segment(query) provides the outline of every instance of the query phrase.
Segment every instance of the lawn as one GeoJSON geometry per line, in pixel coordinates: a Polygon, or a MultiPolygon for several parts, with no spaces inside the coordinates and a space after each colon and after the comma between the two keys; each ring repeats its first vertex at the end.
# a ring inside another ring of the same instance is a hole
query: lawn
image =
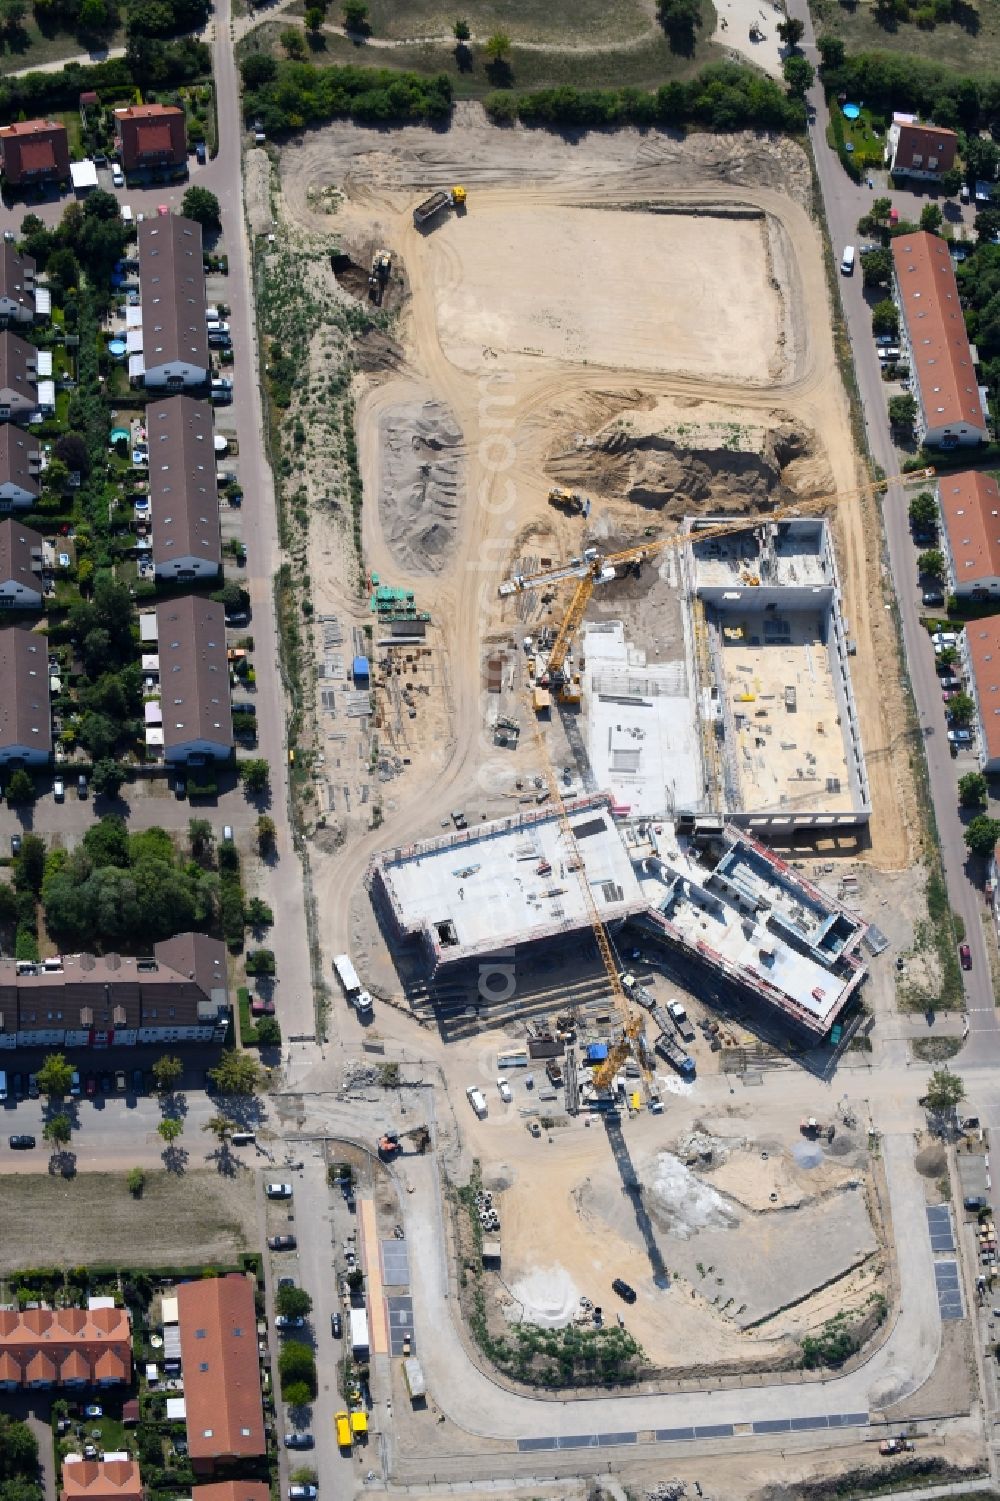
{"type": "Polygon", "coordinates": [[[842,125],[845,142],[853,144],[854,149],[853,154],[855,162],[862,168],[872,166],[881,167],[884,161],[885,133],[881,124],[875,129],[871,112],[863,108],[861,114],[855,121],[841,116],[842,125]]]}
{"type": "Polygon", "coordinates": [[[843,38],[849,53],[881,51],[909,54],[963,73],[990,73],[1000,68],[1000,5],[994,0],[979,4],[975,31],[952,22],[925,31],[909,21],[890,30],[876,22],[870,2],[847,8],[835,0],[809,0],[817,34],[832,34],[843,38]]]}
{"type": "Polygon", "coordinates": [[[0,1255],[0,1274],[30,1267],[73,1267],[81,1265],[184,1266],[235,1262],[239,1253],[256,1245],[256,1217],[252,1175],[243,1173],[230,1180],[213,1171],[198,1170],[197,1165],[214,1146],[209,1135],[193,1131],[181,1137],[180,1146],[189,1149],[192,1166],[182,1175],[149,1170],[143,1195],[138,1200],[127,1192],[125,1167],[120,1173],[82,1174],[68,1181],[58,1176],[10,1174],[0,1177],[0,1222],[5,1226],[0,1255]]]}
{"type": "MultiPolygon", "coordinates": [[[[90,60],[91,52],[87,44],[69,32],[57,31],[47,36],[38,27],[29,7],[13,44],[6,42],[0,43],[0,75],[8,71],[22,71],[45,64],[78,57],[90,60]]],[[[107,39],[106,46],[110,48],[122,46],[125,40],[124,29],[119,29],[107,39]]],[[[94,60],[100,60],[100,54],[94,56],[94,60]]]]}
{"type": "MultiPolygon", "coordinates": [[[[513,45],[509,54],[508,85],[514,90],[530,90],[570,84],[580,88],[620,87],[625,84],[650,90],[669,80],[690,78],[708,63],[720,60],[723,52],[710,42],[702,41],[691,58],[673,53],[662,33],[656,30],[645,44],[601,47],[594,50],[535,50],[513,45]]],[[[487,73],[481,48],[472,47],[471,66],[459,68],[454,43],[413,42],[389,49],[369,48],[337,34],[324,34],[321,47],[310,54],[310,60],[318,66],[360,66],[408,70],[425,75],[444,73],[451,79],[456,99],[478,99],[494,91],[496,84],[487,73]]],[[[279,39],[284,22],[266,22],[252,33],[252,44],[277,56],[284,56],[279,39]]],[[[711,37],[715,27],[715,11],[709,0],[704,0],[702,38],[711,37]]],[[[249,49],[248,40],[241,45],[241,54],[249,49]]]]}
{"type": "MultiPolygon", "coordinates": [[[[402,8],[391,0],[369,0],[369,20],[374,37],[407,40],[452,38],[454,21],[460,17],[468,23],[474,39],[482,40],[500,28],[515,42],[560,43],[573,47],[620,43],[650,34],[655,26],[649,8],[637,0],[582,0],[564,14],[559,6],[548,6],[541,0],[461,0],[446,7],[441,0],[410,0],[402,8]]],[[[303,14],[305,3],[291,5],[291,13],[303,14]]],[[[327,19],[336,21],[336,13],[331,9],[327,19]]]]}

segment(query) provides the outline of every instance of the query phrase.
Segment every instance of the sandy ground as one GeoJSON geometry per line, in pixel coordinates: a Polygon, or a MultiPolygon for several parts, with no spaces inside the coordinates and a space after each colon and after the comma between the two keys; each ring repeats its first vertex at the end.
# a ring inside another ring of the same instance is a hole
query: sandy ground
{"type": "Polygon", "coordinates": [[[769,277],[768,230],[765,218],[698,217],[640,212],[625,213],[524,203],[521,195],[492,193],[464,218],[448,218],[426,239],[441,347],[448,360],[472,373],[482,368],[484,351],[644,371],[678,371],[702,378],[736,378],[751,384],[780,379],[784,363],[779,356],[780,302],[769,277]],[[733,265],[741,268],[737,279],[728,274],[733,265]]]}
{"type": "Polygon", "coordinates": [[[773,77],[781,78],[784,49],[775,29],[782,16],[782,8],[775,4],[761,4],[759,0],[714,0],[717,20],[713,40],[736,54],[738,60],[745,57],[773,77]],[[755,22],[763,33],[762,40],[754,41],[749,37],[750,28],[755,22]]]}

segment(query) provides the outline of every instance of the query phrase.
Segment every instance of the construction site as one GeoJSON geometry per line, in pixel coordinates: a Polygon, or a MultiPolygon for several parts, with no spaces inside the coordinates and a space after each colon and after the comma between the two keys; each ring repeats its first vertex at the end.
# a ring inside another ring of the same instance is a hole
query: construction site
{"type": "Polygon", "coordinates": [[[867,1035],[869,991],[884,984],[886,940],[856,897],[856,872],[909,867],[907,757],[895,750],[898,670],[865,532],[879,487],[864,485],[832,343],[829,296],[807,162],[789,141],[597,131],[571,143],[553,133],[485,128],[476,107],[459,105],[447,133],[412,126],[393,135],[344,122],[311,133],[282,162],[280,210],[294,235],[334,238],[349,267],[330,293],[389,308],[390,325],[361,339],[356,411],[365,603],[357,610],[355,559],[321,510],[310,527],[310,574],[324,609],[370,635],[371,715],[361,720],[350,809],[330,809],[311,859],[325,969],[347,952],[375,1003],[370,1024],[335,1006],[332,1027],[347,1040],[438,1068],[449,1099],[437,1112],[457,1180],[480,1164],[485,1307],[492,1338],[521,1321],[552,1329],[591,1326],[623,1277],[639,1298],[618,1316],[641,1342],[648,1368],[680,1381],[797,1367],[803,1339],[843,1316],[862,1350],[876,1337],[893,1289],[886,1273],[885,1180],[864,1123],[826,1094],[849,1045],[867,1035]]]}

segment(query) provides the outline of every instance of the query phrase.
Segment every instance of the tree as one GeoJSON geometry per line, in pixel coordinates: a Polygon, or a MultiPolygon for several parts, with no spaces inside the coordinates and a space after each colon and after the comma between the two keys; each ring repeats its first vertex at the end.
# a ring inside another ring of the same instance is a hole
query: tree
{"type": "Polygon", "coordinates": [[[923,491],[912,498],[909,504],[908,513],[911,526],[917,530],[924,531],[938,528],[938,509],[935,497],[931,491],[923,491]]]}
{"type": "Polygon", "coordinates": [[[222,604],[227,613],[231,613],[246,610],[249,604],[249,593],[246,587],[233,579],[227,579],[218,591],[213,594],[213,599],[222,604]]]}
{"type": "Polygon", "coordinates": [[[263,1082],[263,1076],[259,1064],[249,1055],[231,1050],[227,1050],[223,1054],[218,1065],[209,1072],[220,1093],[225,1095],[248,1096],[255,1094],[263,1082]]]}
{"type": "Polygon", "coordinates": [[[469,42],[471,35],[471,30],[468,22],[464,19],[459,18],[455,21],[453,27],[453,34],[457,42],[469,42]]]}
{"type": "Polygon", "coordinates": [[[787,17],[776,25],[776,31],[783,43],[788,47],[794,49],[800,42],[805,30],[804,22],[797,17],[787,17]]]}
{"type": "Polygon", "coordinates": [[[492,33],[485,44],[485,53],[490,60],[495,63],[501,63],[506,60],[511,48],[510,36],[502,30],[498,29],[492,33]]]}
{"type": "Polygon", "coordinates": [[[948,710],[952,723],[958,726],[966,726],[971,722],[975,714],[975,703],[969,694],[965,692],[959,692],[948,701],[948,710]]]}
{"type": "Polygon", "coordinates": [[[298,1287],[282,1286],[277,1289],[275,1304],[277,1313],[290,1318],[307,1317],[311,1313],[313,1304],[311,1297],[304,1289],[298,1287]]]}
{"type": "Polygon", "coordinates": [[[63,1099],[69,1094],[72,1082],[73,1067],[62,1053],[54,1053],[46,1056],[37,1073],[37,1082],[40,1093],[46,1096],[50,1102],[63,1099]]]}
{"type": "Polygon", "coordinates": [[[941,227],[943,220],[943,215],[939,206],[932,201],[923,206],[918,224],[921,230],[936,234],[941,227]]]}
{"type": "Polygon", "coordinates": [[[83,839],[83,847],[95,867],[114,866],[124,868],[129,864],[129,839],[127,826],[124,819],[117,815],[105,815],[87,829],[83,839]]]}
{"type": "Polygon", "coordinates": [[[944,1113],[952,1111],[965,1097],[965,1087],[962,1078],[946,1067],[932,1071],[929,1081],[925,1098],[928,1107],[935,1112],[944,1113]]]}
{"type": "Polygon", "coordinates": [[[273,81],[277,74],[277,65],[274,59],[265,53],[252,52],[240,61],[240,70],[244,87],[249,90],[257,89],[273,81]]]}
{"type": "Polygon", "coordinates": [[[259,1047],[271,1047],[280,1046],[282,1038],[280,1025],[274,1016],[264,1016],[257,1021],[256,1025],[257,1043],[259,1047]]]}
{"type": "Polygon", "coordinates": [[[50,1143],[55,1148],[60,1148],[68,1144],[71,1139],[72,1131],[72,1124],[68,1114],[60,1113],[50,1117],[44,1122],[42,1131],[43,1139],[50,1143]]]}
{"type": "Polygon", "coordinates": [[[0,926],[5,926],[15,923],[19,917],[20,908],[17,894],[12,886],[8,882],[0,881],[0,926]]]}
{"type": "Polygon", "coordinates": [[[891,428],[900,433],[912,433],[913,426],[917,415],[917,404],[915,398],[910,394],[890,397],[888,404],[888,415],[891,428]]]}
{"type": "Polygon", "coordinates": [[[882,224],[888,222],[892,207],[891,198],[884,196],[873,198],[870,210],[870,218],[878,224],[882,224]]]}
{"type": "Polygon", "coordinates": [[[126,778],[124,769],[109,757],[98,759],[93,768],[91,779],[91,785],[95,796],[107,796],[113,798],[117,796],[126,778]]]}
{"type": "Polygon", "coordinates": [[[890,249],[880,247],[878,249],[866,252],[860,258],[865,287],[890,286],[892,275],[892,258],[890,249]]]}
{"type": "Polygon", "coordinates": [[[206,819],[194,818],[189,821],[189,842],[192,855],[199,860],[211,856],[212,848],[214,841],[214,833],[211,822],[206,819]]]}
{"type": "Polygon", "coordinates": [[[959,798],[961,806],[965,808],[982,807],[986,806],[988,795],[988,786],[986,777],[980,772],[969,772],[960,777],[958,783],[959,798]]]}
{"type": "Polygon", "coordinates": [[[269,815],[263,814],[258,817],[257,824],[257,834],[258,850],[261,856],[265,857],[273,852],[276,846],[276,826],[274,820],[269,815]]]}
{"type": "Polygon", "coordinates": [[[54,455],[65,465],[67,473],[71,471],[79,472],[84,478],[89,473],[90,467],[89,455],[86,441],[80,433],[69,431],[57,439],[53,447],[54,455]]]}
{"type": "Polygon", "coordinates": [[[838,37],[830,35],[823,35],[818,38],[817,47],[823,68],[832,70],[842,66],[845,60],[846,50],[844,41],[838,37]]]}
{"type": "Polygon", "coordinates": [[[214,1135],[221,1144],[228,1142],[233,1130],[233,1122],[223,1115],[214,1115],[205,1122],[202,1129],[214,1135]]]}
{"type": "Polygon", "coordinates": [[[875,304],[872,310],[872,330],[874,335],[890,335],[895,338],[899,332],[899,317],[897,308],[891,298],[885,298],[875,304]]]}
{"type": "Polygon", "coordinates": [[[184,1125],[183,1121],[176,1117],[166,1117],[157,1124],[157,1132],[168,1147],[174,1144],[183,1133],[184,1125]]]}
{"type": "Polygon", "coordinates": [[[949,197],[955,197],[960,193],[962,182],[962,173],[958,168],[952,167],[943,173],[940,179],[941,190],[949,197]]]}
{"type": "Polygon", "coordinates": [[[41,890],[45,870],[46,856],[46,847],[43,839],[34,833],[23,836],[21,850],[15,862],[15,885],[20,889],[28,889],[37,895],[41,890]]]}
{"type": "Polygon", "coordinates": [[[165,1055],[152,1064],[152,1070],[158,1089],[165,1092],[171,1091],[180,1079],[183,1073],[183,1064],[177,1056],[165,1055]]]}
{"type": "Polygon", "coordinates": [[[657,0],[658,15],[671,50],[675,53],[689,57],[695,49],[697,31],[702,23],[700,0],[657,0]]]}
{"type": "Polygon", "coordinates": [[[185,217],[199,223],[205,229],[217,230],[221,228],[221,217],[219,201],[215,194],[203,187],[193,186],[187,189],[182,198],[181,211],[185,217]]]}
{"type": "Polygon", "coordinates": [[[293,1381],[282,1385],[282,1395],[288,1408],[300,1408],[307,1407],[313,1399],[314,1393],[309,1384],[302,1381],[293,1381]]]}
{"type": "Polygon", "coordinates": [[[316,1394],[317,1388],[316,1368],[313,1352],[309,1346],[297,1340],[288,1340],[284,1344],[279,1356],[279,1370],[282,1394],[289,1405],[298,1406],[306,1405],[316,1394]],[[304,1396],[292,1396],[292,1389],[299,1386],[304,1389],[304,1396]]]}
{"type": "Polygon", "coordinates": [[[922,575],[939,580],[944,577],[946,569],[946,563],[943,553],[938,549],[932,548],[919,553],[917,560],[918,572],[922,575]]]}
{"type": "Polygon", "coordinates": [[[239,774],[245,789],[248,793],[255,794],[263,793],[267,789],[269,782],[269,764],[267,760],[262,758],[255,758],[240,763],[239,774]]]}
{"type": "Polygon", "coordinates": [[[991,818],[986,815],[978,815],[970,821],[964,832],[965,842],[971,853],[986,858],[992,854],[1000,837],[1000,820],[991,818]]]}
{"type": "Polygon", "coordinates": [[[120,725],[106,715],[89,711],[82,715],[78,731],[79,740],[95,762],[109,758],[120,736],[120,725]]]}
{"type": "Polygon", "coordinates": [[[273,925],[273,913],[268,904],[258,897],[253,897],[245,904],[244,915],[247,926],[257,929],[273,925]]]}
{"type": "Polygon", "coordinates": [[[793,54],[785,58],[781,69],[790,94],[794,98],[803,98],[815,80],[815,70],[806,58],[798,54],[793,54]]]}
{"type": "Polygon", "coordinates": [[[7,804],[12,807],[33,803],[36,795],[34,782],[28,772],[23,768],[19,768],[13,773],[7,788],[7,804]]]}
{"type": "Polygon", "coordinates": [[[144,1170],[140,1167],[135,1167],[129,1171],[126,1179],[128,1192],[134,1197],[141,1197],[146,1181],[146,1175],[144,1170]]]}
{"type": "MultiPolygon", "coordinates": [[[[29,1478],[37,1494],[36,1481],[39,1455],[37,1439],[27,1423],[0,1413],[0,1481],[6,1481],[2,1493],[6,1501],[9,1483],[21,1477],[29,1478]]],[[[20,1501],[20,1498],[11,1497],[11,1501],[20,1501]]]]}
{"type": "Polygon", "coordinates": [[[318,34],[322,29],[324,18],[324,11],[318,6],[311,6],[305,10],[304,20],[307,31],[314,36],[318,34]]]}
{"type": "Polygon", "coordinates": [[[306,50],[303,32],[297,27],[287,27],[280,34],[280,42],[288,57],[294,60],[302,60],[305,56],[306,50]]]}
{"type": "Polygon", "coordinates": [[[344,26],[346,31],[364,35],[369,32],[368,7],[363,0],[344,0],[343,9],[344,26]]]}

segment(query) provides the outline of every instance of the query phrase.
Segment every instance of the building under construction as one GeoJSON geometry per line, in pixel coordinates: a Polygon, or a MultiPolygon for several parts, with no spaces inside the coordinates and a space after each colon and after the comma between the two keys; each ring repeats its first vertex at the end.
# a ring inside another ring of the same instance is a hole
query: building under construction
{"type": "Polygon", "coordinates": [[[729,535],[698,538],[718,517],[687,521],[686,588],[692,613],[698,706],[704,731],[703,757],[709,805],[733,822],[761,834],[864,825],[870,818],[869,787],[849,669],[852,649],[842,612],[840,587],[828,527],[822,519],[802,518],[763,523],[729,535]]]}
{"type": "Polygon", "coordinates": [[[452,965],[591,933],[592,913],[582,885],[585,880],[600,919],[612,935],[625,924],[662,944],[691,974],[692,987],[703,981],[706,992],[724,985],[777,1012],[788,1027],[814,1041],[826,1036],[861,984],[866,972],[859,952],[867,925],[745,834],[721,821],[617,822],[607,793],[566,802],[572,840],[552,806],[380,854],[369,867],[369,888],[391,942],[420,944],[432,974],[452,965]]]}

